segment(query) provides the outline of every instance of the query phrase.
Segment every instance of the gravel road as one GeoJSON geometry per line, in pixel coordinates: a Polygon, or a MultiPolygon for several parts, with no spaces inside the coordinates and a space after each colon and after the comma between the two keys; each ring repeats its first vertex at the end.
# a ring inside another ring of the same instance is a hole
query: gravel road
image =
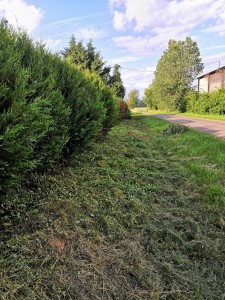
{"type": "Polygon", "coordinates": [[[170,114],[152,114],[151,116],[166,120],[172,122],[182,124],[188,126],[197,130],[211,134],[221,139],[225,139],[225,122],[223,121],[210,120],[206,119],[194,118],[185,116],[181,116],[170,114]]]}

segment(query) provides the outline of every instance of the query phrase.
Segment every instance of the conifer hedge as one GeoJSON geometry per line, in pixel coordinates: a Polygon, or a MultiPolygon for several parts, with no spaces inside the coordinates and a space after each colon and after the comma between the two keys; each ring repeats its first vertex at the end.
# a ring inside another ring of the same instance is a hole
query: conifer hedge
{"type": "Polygon", "coordinates": [[[15,183],[26,174],[32,171],[45,168],[59,159],[66,150],[72,152],[78,147],[86,145],[102,132],[107,132],[113,125],[118,118],[118,105],[110,89],[102,81],[97,74],[80,71],[57,55],[49,52],[43,44],[35,42],[23,31],[15,31],[5,20],[1,20],[0,25],[0,183],[0,192],[4,192],[7,187],[15,183]]]}

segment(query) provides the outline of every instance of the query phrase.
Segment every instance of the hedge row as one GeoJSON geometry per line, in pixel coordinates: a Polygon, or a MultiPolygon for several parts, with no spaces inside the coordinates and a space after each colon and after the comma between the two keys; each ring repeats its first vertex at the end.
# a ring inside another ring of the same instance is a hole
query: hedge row
{"type": "Polygon", "coordinates": [[[225,114],[225,89],[220,89],[210,93],[206,93],[190,92],[186,97],[186,99],[187,111],[195,113],[204,114],[212,114],[221,115],[225,114]]]}
{"type": "Polygon", "coordinates": [[[78,147],[86,145],[100,134],[105,133],[110,129],[118,118],[118,105],[111,91],[95,73],[83,72],[66,62],[60,57],[51,53],[40,43],[34,43],[25,32],[16,31],[3,20],[0,24],[0,140],[0,192],[31,171],[45,168],[61,157],[63,153],[73,151],[78,147]]]}

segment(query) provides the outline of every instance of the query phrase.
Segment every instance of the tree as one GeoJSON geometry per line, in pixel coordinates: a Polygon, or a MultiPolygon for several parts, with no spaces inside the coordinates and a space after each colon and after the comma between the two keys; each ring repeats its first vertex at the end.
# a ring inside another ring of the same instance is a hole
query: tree
{"type": "Polygon", "coordinates": [[[137,107],[139,102],[139,91],[137,89],[133,89],[133,91],[132,89],[128,95],[128,98],[127,103],[128,107],[132,109],[133,108],[137,107]]]}
{"type": "Polygon", "coordinates": [[[118,98],[122,98],[123,99],[125,95],[125,88],[122,81],[120,71],[120,65],[116,64],[115,66],[114,64],[113,74],[111,78],[111,85],[113,90],[115,94],[118,98]]]}
{"type": "Polygon", "coordinates": [[[164,52],[158,63],[156,68],[155,77],[152,88],[154,97],[157,101],[157,106],[162,109],[173,110],[178,110],[182,112],[186,110],[185,95],[191,90],[191,86],[197,75],[201,73],[204,67],[201,61],[200,52],[196,42],[192,41],[191,37],[187,37],[184,41],[180,41],[170,40],[168,45],[168,49],[164,52]]]}
{"type": "Polygon", "coordinates": [[[110,74],[111,68],[110,66],[106,66],[106,63],[101,56],[100,52],[96,50],[91,39],[87,44],[86,47],[84,46],[82,40],[77,43],[74,35],[72,35],[72,36],[69,43],[69,47],[64,49],[62,53],[66,60],[77,66],[81,69],[83,70],[87,69],[98,74],[103,80],[107,85],[110,85],[110,78],[111,80],[110,74]]]}
{"type": "Polygon", "coordinates": [[[144,90],[144,94],[142,100],[146,105],[147,105],[148,109],[157,109],[157,105],[155,105],[155,102],[153,92],[152,84],[151,84],[144,90]]]}
{"type": "Polygon", "coordinates": [[[83,45],[82,41],[80,41],[77,43],[74,35],[73,34],[69,42],[69,47],[64,49],[65,50],[61,52],[66,59],[68,61],[82,69],[84,69],[88,68],[88,63],[86,57],[86,50],[84,46],[83,45]]]}

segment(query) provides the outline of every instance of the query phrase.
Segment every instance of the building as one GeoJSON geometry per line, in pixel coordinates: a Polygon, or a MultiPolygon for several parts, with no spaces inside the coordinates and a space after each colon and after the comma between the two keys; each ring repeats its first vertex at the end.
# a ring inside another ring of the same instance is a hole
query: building
{"type": "Polygon", "coordinates": [[[217,69],[206,74],[202,75],[197,78],[198,80],[198,91],[201,92],[211,92],[220,88],[225,88],[225,66],[224,66],[217,69]]]}

